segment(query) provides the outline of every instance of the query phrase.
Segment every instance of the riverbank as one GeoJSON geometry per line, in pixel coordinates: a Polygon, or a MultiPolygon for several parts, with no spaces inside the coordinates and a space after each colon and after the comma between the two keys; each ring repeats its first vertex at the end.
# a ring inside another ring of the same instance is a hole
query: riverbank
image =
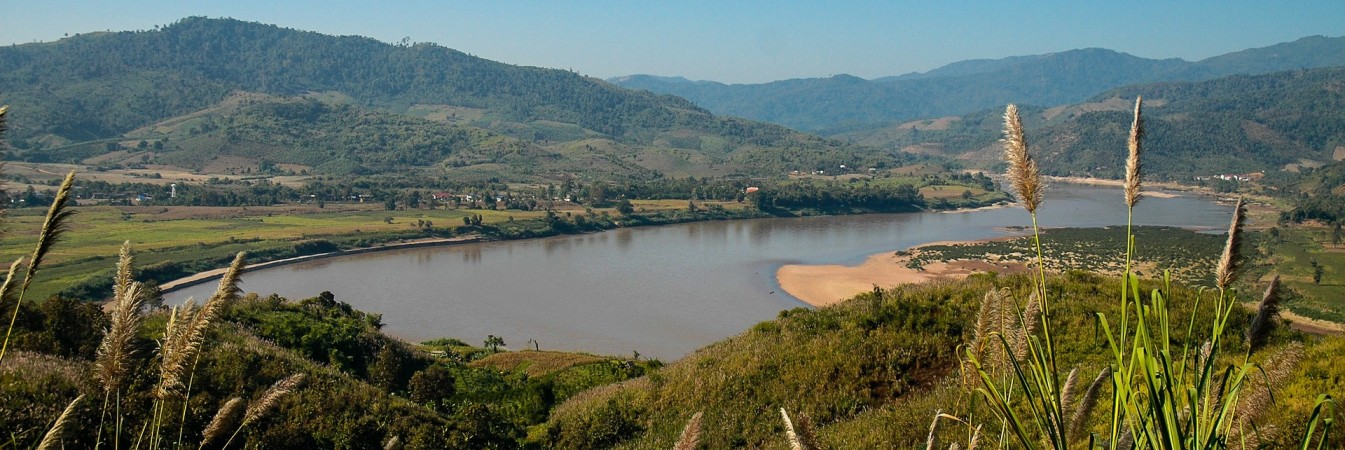
{"type": "MultiPolygon", "coordinates": [[[[278,259],[266,259],[246,266],[245,271],[334,257],[381,251],[486,241],[507,241],[540,238],[559,235],[593,233],[614,229],[669,225],[705,221],[753,219],[776,217],[803,217],[811,214],[800,211],[775,210],[773,214],[748,208],[728,209],[720,207],[700,209],[693,212],[682,210],[670,210],[628,215],[617,218],[608,216],[594,217],[575,216],[564,219],[544,220],[538,218],[467,227],[474,234],[447,237],[433,236],[417,239],[390,241],[364,246],[291,256],[278,259]]],[[[161,292],[167,293],[221,278],[227,267],[217,267],[160,283],[161,292]]],[[[876,211],[852,211],[848,212],[834,212],[825,215],[844,215],[880,213],[876,211]]],[[[326,236],[327,240],[352,236],[326,236]]],[[[462,233],[462,226],[452,234],[462,233]]],[[[967,210],[977,210],[981,208],[963,208],[967,210]]],[[[963,210],[955,209],[942,212],[963,210]]]]}
{"type": "Polygon", "coordinates": [[[981,240],[967,241],[946,241],[926,243],[903,252],[885,252],[872,255],[858,266],[828,265],[784,265],[776,273],[777,282],[786,293],[814,307],[824,307],[844,301],[858,294],[872,290],[875,286],[886,287],[900,284],[921,283],[939,279],[960,279],[974,273],[993,271],[1007,273],[1025,271],[1027,265],[1019,263],[997,263],[973,260],[961,260],[933,262],[914,269],[908,265],[923,247],[937,245],[962,245],[982,243],[1014,238],[1004,237],[981,240]]]}
{"type": "MultiPolygon", "coordinates": [[[[306,255],[267,261],[246,265],[243,272],[278,266],[327,258],[390,250],[449,245],[455,245],[483,241],[479,236],[468,236],[449,238],[432,238],[343,250],[306,255]]],[[[184,288],[219,279],[229,268],[225,267],[196,273],[191,275],[166,282],[160,285],[161,293],[169,293],[184,288]]]]}

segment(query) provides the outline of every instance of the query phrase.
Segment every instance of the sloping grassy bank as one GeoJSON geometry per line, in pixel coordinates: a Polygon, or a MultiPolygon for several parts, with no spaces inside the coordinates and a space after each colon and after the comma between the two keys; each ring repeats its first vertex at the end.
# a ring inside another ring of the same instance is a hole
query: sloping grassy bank
{"type": "MultiPolygon", "coordinates": [[[[785,311],[778,320],[761,323],[745,333],[697,351],[647,377],[581,394],[557,408],[546,425],[545,445],[556,448],[670,449],[690,416],[704,412],[703,445],[707,448],[788,448],[778,408],[811,417],[823,448],[922,448],[936,411],[987,416],[984,404],[973,407],[959,371],[958,349],[972,339],[980,301],[989,290],[1004,288],[1020,293],[1031,289],[1032,281],[1026,276],[975,275],[964,281],[902,286],[862,295],[830,308],[785,311]]],[[[1106,344],[1093,319],[1095,311],[1113,312],[1119,281],[1077,271],[1049,279],[1051,294],[1066,301],[1057,303],[1052,313],[1061,360],[1091,377],[1107,363],[1106,344]]],[[[1339,393],[1345,370],[1332,363],[1345,346],[1345,337],[1306,337],[1281,327],[1271,337],[1271,349],[1256,356],[1275,355],[1275,349],[1291,341],[1306,343],[1306,357],[1285,384],[1275,386],[1276,407],[1257,422],[1283,431],[1277,444],[1294,443],[1318,393],[1339,393]]],[[[1174,287],[1173,323],[1187,324],[1197,297],[1211,293],[1174,287]]],[[[1241,340],[1250,314],[1235,314],[1228,337],[1233,340],[1218,355],[1234,360],[1247,351],[1241,340]]],[[[967,430],[949,427],[939,435],[945,439],[966,438],[967,430]]],[[[1000,436],[999,424],[986,421],[986,437],[1000,436]]],[[[1196,317],[1195,330],[1207,326],[1204,312],[1196,317]]],[[[1172,336],[1173,341],[1185,339],[1185,325],[1172,336]]],[[[1101,427],[1101,411],[1096,411],[1093,428],[1101,427]]]]}

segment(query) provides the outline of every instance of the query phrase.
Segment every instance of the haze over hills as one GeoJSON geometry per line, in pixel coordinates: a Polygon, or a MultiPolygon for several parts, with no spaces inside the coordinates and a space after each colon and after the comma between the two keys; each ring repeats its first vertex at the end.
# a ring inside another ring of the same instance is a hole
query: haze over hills
{"type": "Polygon", "coordinates": [[[563,178],[571,176],[647,178],[660,175],[758,175],[845,164],[874,166],[895,163],[895,155],[851,147],[768,124],[715,116],[683,99],[629,90],[567,71],[502,64],[432,44],[392,45],[361,37],[339,37],[229,19],[188,18],[156,31],[83,34],[53,42],[0,48],[0,104],[11,104],[13,158],[37,161],[77,161],[112,153],[115,160],[145,164],[168,164],[200,170],[223,158],[239,170],[267,163],[298,165],[298,169],[336,174],[365,173],[428,167],[465,176],[514,179],[563,178]]]}
{"type": "MultiPolygon", "coordinates": [[[[1046,174],[1120,178],[1124,167],[1125,147],[1135,97],[1145,98],[1145,174],[1152,178],[1188,180],[1195,176],[1295,170],[1345,158],[1345,68],[1319,68],[1250,76],[1242,75],[1197,82],[1170,82],[1132,85],[1107,91],[1079,104],[1047,108],[1026,106],[1021,109],[1030,141],[1046,174]]],[[[956,158],[976,166],[988,167],[999,163],[1003,108],[993,108],[965,115],[913,121],[872,130],[859,130],[836,136],[863,144],[956,158]]]]}
{"type": "Polygon", "coordinates": [[[1003,59],[962,61],[926,72],[867,80],[845,75],[823,78],[785,80],[768,83],[733,85],[711,82],[686,82],[669,78],[638,75],[614,78],[611,82],[625,87],[681,96],[715,113],[746,117],[828,135],[890,122],[962,114],[1009,103],[1051,106],[1080,102],[1106,90],[1130,84],[1164,81],[1197,81],[1238,74],[1254,75],[1287,70],[1345,65],[1345,37],[1330,38],[1313,35],[1291,42],[1226,54],[1195,62],[1178,59],[1148,59],[1104,49],[1081,49],[1041,55],[1008,57],[1003,59]]]}

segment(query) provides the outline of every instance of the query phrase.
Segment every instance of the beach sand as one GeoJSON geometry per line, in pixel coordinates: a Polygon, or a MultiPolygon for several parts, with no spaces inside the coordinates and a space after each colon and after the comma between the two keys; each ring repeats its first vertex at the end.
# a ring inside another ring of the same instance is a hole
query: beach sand
{"type": "MultiPolygon", "coordinates": [[[[786,265],[777,270],[777,280],[784,291],[810,305],[820,307],[831,305],[848,299],[859,293],[870,291],[876,286],[884,288],[899,284],[919,283],[942,278],[959,279],[973,273],[992,271],[1009,272],[1026,270],[1022,264],[996,264],[983,261],[962,260],[930,263],[920,270],[907,267],[910,256],[899,256],[891,251],[870,256],[865,262],[857,266],[827,265],[786,265]]],[[[938,242],[924,245],[968,243],[972,242],[938,242]]],[[[911,251],[919,251],[917,246],[911,251]]]]}

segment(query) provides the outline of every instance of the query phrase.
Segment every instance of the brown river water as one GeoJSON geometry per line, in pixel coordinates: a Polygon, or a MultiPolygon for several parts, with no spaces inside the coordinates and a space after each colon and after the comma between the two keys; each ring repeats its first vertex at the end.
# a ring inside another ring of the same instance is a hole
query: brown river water
{"type": "MultiPolygon", "coordinates": [[[[1020,208],[1010,207],[951,213],[914,213],[718,221],[610,231],[530,240],[479,243],[386,251],[329,258],[257,270],[243,275],[243,290],[301,300],[326,290],[360,310],[382,314],[387,333],[415,342],[440,337],[453,337],[478,344],[488,335],[502,336],[510,348],[521,349],[535,339],[543,349],[629,355],[632,351],[666,360],[676,359],[700,347],[740,333],[759,321],[773,319],[780,310],[807,306],[780,290],[774,272],[784,264],[860,264],[868,255],[899,250],[932,241],[971,240],[1003,236],[1006,227],[1031,226],[1030,216],[1020,208]]],[[[1042,227],[1099,227],[1126,223],[1120,189],[1074,185],[1054,185],[1038,215],[1042,227]]],[[[1136,224],[1178,226],[1217,231],[1226,229],[1232,206],[1216,204],[1211,197],[1180,193],[1174,198],[1147,198],[1137,207],[1136,224]]],[[[208,297],[215,283],[206,283],[169,293],[169,302],[208,297]]]]}

